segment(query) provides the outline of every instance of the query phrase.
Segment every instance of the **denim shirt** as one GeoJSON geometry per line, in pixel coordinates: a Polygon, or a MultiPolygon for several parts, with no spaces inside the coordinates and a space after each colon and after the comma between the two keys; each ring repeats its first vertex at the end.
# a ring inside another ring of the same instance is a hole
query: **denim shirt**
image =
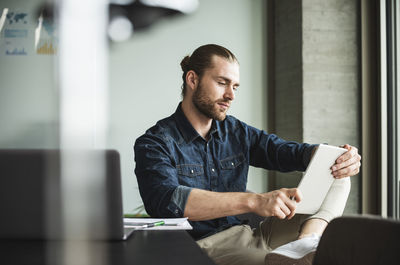
{"type": "MultiPolygon", "coordinates": [[[[217,121],[213,120],[208,141],[201,137],[193,127],[184,114],[179,103],[176,112],[169,117],[159,121],[143,135],[136,140],[134,148],[136,166],[135,171],[141,196],[147,213],[153,217],[171,217],[176,218],[183,217],[186,203],[192,188],[218,192],[245,192],[249,166],[261,167],[270,170],[277,170],[283,172],[299,170],[304,171],[309,162],[314,145],[302,144],[284,140],[274,135],[250,126],[231,116],[227,116],[224,121],[217,121]]],[[[189,232],[196,239],[222,230],[227,227],[240,223],[236,217],[229,216],[206,221],[191,221],[194,230],[189,232]]]]}

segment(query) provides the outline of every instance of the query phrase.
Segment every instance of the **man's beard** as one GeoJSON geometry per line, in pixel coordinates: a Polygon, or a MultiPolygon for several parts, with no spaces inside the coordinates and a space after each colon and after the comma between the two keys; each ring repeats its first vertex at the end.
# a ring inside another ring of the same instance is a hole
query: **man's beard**
{"type": "Polygon", "coordinates": [[[220,100],[212,101],[208,96],[204,89],[201,85],[201,83],[199,83],[198,87],[194,93],[193,96],[192,101],[194,105],[198,110],[201,113],[207,117],[213,119],[220,121],[221,121],[225,120],[227,108],[225,111],[218,108],[216,103],[218,102],[222,102],[229,103],[229,101],[225,100],[220,100]]]}

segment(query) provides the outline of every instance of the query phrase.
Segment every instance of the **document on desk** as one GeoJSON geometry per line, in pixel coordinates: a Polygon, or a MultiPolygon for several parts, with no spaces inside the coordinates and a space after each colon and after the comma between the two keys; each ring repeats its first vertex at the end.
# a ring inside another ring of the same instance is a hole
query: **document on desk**
{"type": "Polygon", "coordinates": [[[187,218],[124,218],[124,227],[129,228],[135,228],[135,230],[191,230],[193,229],[189,222],[187,218]],[[164,224],[150,227],[145,227],[150,224],[161,223],[159,222],[164,222],[164,224]]]}

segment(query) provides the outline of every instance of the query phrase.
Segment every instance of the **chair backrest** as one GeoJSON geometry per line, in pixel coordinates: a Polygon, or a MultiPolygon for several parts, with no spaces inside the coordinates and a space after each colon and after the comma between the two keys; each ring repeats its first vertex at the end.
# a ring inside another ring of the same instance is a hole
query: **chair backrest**
{"type": "Polygon", "coordinates": [[[341,217],[331,221],[321,238],[313,263],[315,265],[340,265],[354,264],[371,265],[391,265],[400,264],[400,221],[373,216],[354,216],[352,217],[341,217]]]}

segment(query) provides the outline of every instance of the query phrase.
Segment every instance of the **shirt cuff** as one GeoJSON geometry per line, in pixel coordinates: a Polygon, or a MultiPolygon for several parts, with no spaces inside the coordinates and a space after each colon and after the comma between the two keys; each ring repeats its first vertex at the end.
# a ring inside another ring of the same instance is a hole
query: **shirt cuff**
{"type": "Polygon", "coordinates": [[[305,167],[305,169],[308,165],[311,159],[312,153],[312,151],[319,145],[317,144],[312,144],[314,145],[310,145],[304,150],[303,157],[303,163],[305,167]]]}
{"type": "Polygon", "coordinates": [[[168,205],[168,209],[177,217],[182,217],[184,213],[184,211],[188,197],[192,189],[193,188],[185,186],[179,185],[181,186],[177,186],[172,195],[171,198],[170,204],[168,205]]]}

